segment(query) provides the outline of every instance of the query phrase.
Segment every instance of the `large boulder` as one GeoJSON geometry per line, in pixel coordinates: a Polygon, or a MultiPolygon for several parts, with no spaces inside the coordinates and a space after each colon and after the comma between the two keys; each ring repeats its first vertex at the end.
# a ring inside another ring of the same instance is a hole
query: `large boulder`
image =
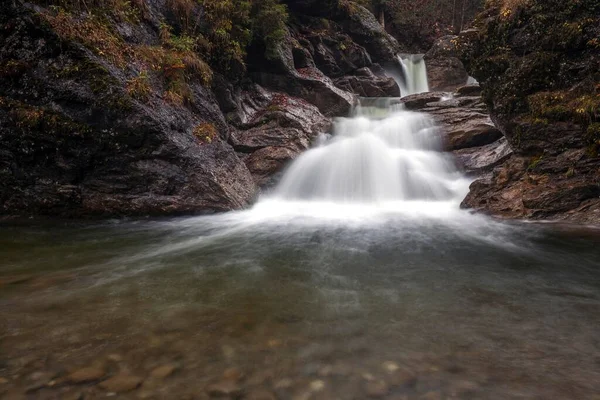
{"type": "Polygon", "coordinates": [[[574,9],[571,3],[554,0],[534,0],[515,4],[490,3],[474,29],[461,33],[459,40],[462,57],[469,71],[482,85],[484,99],[493,119],[515,154],[495,168],[491,174],[473,184],[462,206],[504,217],[543,219],[565,219],[573,221],[600,223],[600,126],[597,122],[600,118],[600,48],[597,41],[600,36],[600,3],[593,0],[583,0],[574,9]]]}
{"type": "Polygon", "coordinates": [[[426,53],[424,57],[427,67],[427,72],[430,90],[435,91],[452,91],[466,84],[468,79],[468,74],[461,60],[458,58],[459,52],[457,48],[457,36],[444,36],[437,40],[431,49],[426,53]]]}

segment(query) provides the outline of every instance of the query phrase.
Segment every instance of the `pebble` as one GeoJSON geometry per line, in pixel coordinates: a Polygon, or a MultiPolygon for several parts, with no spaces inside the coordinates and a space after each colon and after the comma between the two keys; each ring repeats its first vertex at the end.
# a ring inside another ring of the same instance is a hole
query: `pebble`
{"type": "Polygon", "coordinates": [[[164,379],[168,377],[174,373],[178,368],[179,367],[175,364],[168,364],[155,368],[155,369],[151,371],[150,375],[154,378],[160,379],[164,379]]]}
{"type": "Polygon", "coordinates": [[[223,374],[223,378],[227,380],[239,381],[243,378],[245,374],[239,369],[234,367],[225,370],[223,374]]]}
{"type": "Polygon", "coordinates": [[[96,381],[102,379],[106,374],[104,369],[96,367],[85,367],[71,373],[71,374],[66,377],[66,380],[71,383],[78,384],[96,381]]]}
{"type": "Polygon", "coordinates": [[[292,387],[293,386],[293,382],[292,380],[288,378],[284,378],[275,383],[274,387],[276,388],[274,389],[288,389],[292,387]]]}
{"type": "Polygon", "coordinates": [[[389,373],[391,373],[395,372],[400,368],[397,363],[391,361],[387,361],[382,364],[383,369],[389,373]]]}
{"type": "Polygon", "coordinates": [[[321,380],[315,380],[310,383],[310,387],[311,391],[316,392],[322,391],[325,387],[325,382],[321,380]]]}
{"type": "Polygon", "coordinates": [[[401,370],[391,374],[388,380],[392,386],[414,386],[417,381],[417,376],[411,372],[405,370],[401,370]]]}
{"type": "Polygon", "coordinates": [[[276,396],[272,393],[266,390],[261,389],[257,389],[257,390],[251,392],[246,396],[243,398],[246,400],[277,400],[276,396]]]}
{"type": "Polygon", "coordinates": [[[107,356],[107,360],[114,362],[120,362],[124,359],[123,358],[121,355],[117,354],[111,354],[107,356]]]}
{"type": "Polygon", "coordinates": [[[121,373],[123,374],[116,375],[100,383],[98,386],[107,391],[117,393],[132,391],[140,386],[143,380],[142,378],[132,375],[121,373]]]}
{"type": "Polygon", "coordinates": [[[210,396],[215,397],[235,397],[240,396],[242,392],[241,387],[234,382],[230,380],[226,380],[214,383],[207,386],[206,391],[210,396]]]}
{"type": "Polygon", "coordinates": [[[381,380],[372,380],[367,382],[365,386],[365,390],[366,394],[370,397],[379,398],[386,396],[389,392],[389,386],[385,381],[381,380]]]}
{"type": "Polygon", "coordinates": [[[9,383],[9,380],[3,377],[0,377],[0,385],[3,385],[9,383]]]}

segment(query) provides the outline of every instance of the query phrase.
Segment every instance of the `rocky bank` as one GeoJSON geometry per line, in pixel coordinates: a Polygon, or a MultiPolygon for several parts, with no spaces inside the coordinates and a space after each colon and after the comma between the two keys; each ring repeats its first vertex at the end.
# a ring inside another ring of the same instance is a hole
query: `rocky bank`
{"type": "MultiPolygon", "coordinates": [[[[392,79],[386,77],[377,63],[393,60],[399,49],[397,42],[387,35],[371,13],[356,4],[344,2],[317,6],[309,1],[286,1],[290,16],[283,39],[268,58],[262,48],[250,49],[245,68],[223,70],[208,64],[199,53],[190,49],[182,32],[182,19],[177,17],[181,3],[166,1],[126,2],[108,12],[92,2],[79,9],[63,8],[50,2],[29,3],[18,0],[7,2],[0,17],[0,180],[0,215],[116,216],[123,215],[159,215],[223,211],[245,207],[287,162],[307,148],[316,135],[329,129],[330,117],[347,114],[356,96],[397,96],[400,90],[392,79]]],[[[203,23],[203,8],[195,2],[185,13],[203,23]]]]}
{"type": "Polygon", "coordinates": [[[483,87],[483,98],[491,114],[492,119],[505,138],[513,153],[492,170],[473,183],[463,206],[496,216],[514,218],[564,220],[582,223],[600,223],[600,2],[591,0],[572,2],[536,0],[527,2],[493,1],[479,18],[474,29],[462,33],[458,43],[467,68],[483,87]]]}

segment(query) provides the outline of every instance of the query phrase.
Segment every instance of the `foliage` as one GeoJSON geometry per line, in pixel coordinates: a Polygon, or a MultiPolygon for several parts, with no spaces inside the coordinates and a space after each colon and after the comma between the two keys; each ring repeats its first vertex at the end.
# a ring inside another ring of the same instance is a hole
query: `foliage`
{"type": "Polygon", "coordinates": [[[139,73],[139,75],[129,80],[128,80],[126,88],[128,94],[135,99],[143,101],[147,101],[152,91],[147,71],[144,70],[139,73]]]}
{"type": "Polygon", "coordinates": [[[210,143],[218,137],[218,131],[214,124],[208,122],[204,122],[196,126],[193,131],[193,135],[202,143],[210,143]]]}

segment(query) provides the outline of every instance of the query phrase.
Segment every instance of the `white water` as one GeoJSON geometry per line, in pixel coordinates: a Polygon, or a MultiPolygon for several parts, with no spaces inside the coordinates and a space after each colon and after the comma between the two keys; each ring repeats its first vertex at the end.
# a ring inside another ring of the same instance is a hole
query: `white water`
{"type": "Polygon", "coordinates": [[[303,154],[293,162],[272,194],[258,203],[255,209],[267,208],[272,212],[282,209],[303,210],[309,214],[322,210],[327,214],[341,212],[346,215],[398,212],[429,215],[444,214],[459,210],[459,204],[468,191],[469,181],[456,168],[451,156],[441,151],[440,133],[430,117],[424,114],[406,111],[397,103],[397,99],[362,99],[352,118],[340,118],[335,122],[333,137],[303,154]]]}
{"type": "Polygon", "coordinates": [[[398,59],[402,68],[402,72],[403,76],[402,79],[396,79],[400,87],[401,95],[403,97],[413,94],[428,92],[429,88],[427,74],[426,63],[422,55],[400,55],[398,59]]]}

